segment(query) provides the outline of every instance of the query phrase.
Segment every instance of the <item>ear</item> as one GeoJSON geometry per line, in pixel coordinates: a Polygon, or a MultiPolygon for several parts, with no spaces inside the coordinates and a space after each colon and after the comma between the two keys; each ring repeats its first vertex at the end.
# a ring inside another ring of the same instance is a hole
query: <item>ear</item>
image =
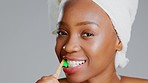
{"type": "Polygon", "coordinates": [[[122,44],[122,43],[118,37],[117,42],[116,49],[117,51],[121,51],[123,47],[122,44]]]}

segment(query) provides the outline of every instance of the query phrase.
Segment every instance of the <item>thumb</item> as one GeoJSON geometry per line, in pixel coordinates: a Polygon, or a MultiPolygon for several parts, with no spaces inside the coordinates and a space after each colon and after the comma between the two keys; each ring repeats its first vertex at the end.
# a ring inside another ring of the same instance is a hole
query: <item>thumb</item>
{"type": "Polygon", "coordinates": [[[57,74],[53,74],[52,76],[56,78],[57,80],[58,78],[57,74]]]}

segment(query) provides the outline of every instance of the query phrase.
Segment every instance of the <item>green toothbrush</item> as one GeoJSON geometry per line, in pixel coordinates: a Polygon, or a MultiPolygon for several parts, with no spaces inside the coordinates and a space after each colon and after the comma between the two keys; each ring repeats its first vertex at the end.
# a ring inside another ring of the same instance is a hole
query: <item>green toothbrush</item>
{"type": "Polygon", "coordinates": [[[66,68],[68,67],[68,63],[67,60],[64,60],[63,67],[67,67],[66,68]]]}
{"type": "Polygon", "coordinates": [[[68,67],[68,63],[67,60],[65,60],[63,59],[60,64],[56,72],[56,74],[59,78],[61,68],[64,67],[68,67]]]}

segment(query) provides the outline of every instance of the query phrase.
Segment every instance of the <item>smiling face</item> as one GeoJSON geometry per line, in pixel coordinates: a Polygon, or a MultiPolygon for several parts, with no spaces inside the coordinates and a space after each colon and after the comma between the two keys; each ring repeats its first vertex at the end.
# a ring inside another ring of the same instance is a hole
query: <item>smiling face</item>
{"type": "Polygon", "coordinates": [[[115,31],[109,18],[107,14],[97,5],[92,1],[90,0],[69,0],[65,5],[64,9],[63,16],[59,24],[57,41],[55,50],[58,57],[61,62],[62,59],[64,55],[64,59],[67,59],[69,63],[69,67],[68,68],[64,68],[64,70],[67,76],[67,79],[72,82],[81,82],[95,79],[96,78],[102,78],[107,75],[109,76],[114,70],[115,72],[114,66],[114,62],[115,54],[117,50],[121,50],[122,47],[120,41],[119,41],[115,31]],[[63,46],[65,46],[64,50],[63,46]]]}

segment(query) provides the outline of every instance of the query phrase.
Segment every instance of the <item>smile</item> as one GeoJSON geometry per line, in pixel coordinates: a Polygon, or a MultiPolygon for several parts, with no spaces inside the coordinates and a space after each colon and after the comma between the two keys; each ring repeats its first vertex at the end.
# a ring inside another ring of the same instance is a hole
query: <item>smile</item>
{"type": "Polygon", "coordinates": [[[71,68],[84,64],[86,61],[86,60],[79,61],[75,61],[67,60],[68,64],[68,67],[71,68]]]}
{"type": "Polygon", "coordinates": [[[63,67],[64,72],[67,74],[72,74],[76,72],[82,68],[86,62],[86,60],[67,60],[68,66],[67,67],[63,67]]]}

